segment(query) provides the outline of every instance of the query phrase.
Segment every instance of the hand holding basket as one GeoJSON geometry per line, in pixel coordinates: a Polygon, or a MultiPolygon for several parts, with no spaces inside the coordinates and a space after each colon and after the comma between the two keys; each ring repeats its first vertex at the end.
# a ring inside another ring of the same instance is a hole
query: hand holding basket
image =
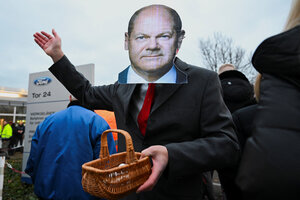
{"type": "Polygon", "coordinates": [[[140,159],[141,153],[135,152],[133,146],[132,139],[128,132],[123,130],[115,129],[110,129],[103,132],[101,136],[101,141],[100,158],[86,163],[82,165],[82,185],[84,190],[94,196],[105,198],[111,200],[119,199],[125,196],[134,191],[147,180],[151,173],[151,164],[148,156],[140,159]],[[109,155],[108,145],[107,140],[107,134],[110,132],[116,132],[121,134],[125,136],[126,144],[126,152],[118,153],[113,155],[109,155]]]}

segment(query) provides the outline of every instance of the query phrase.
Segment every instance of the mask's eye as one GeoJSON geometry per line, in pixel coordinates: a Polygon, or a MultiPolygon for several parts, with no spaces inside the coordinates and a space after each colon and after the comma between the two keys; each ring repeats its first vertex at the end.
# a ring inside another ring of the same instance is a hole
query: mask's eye
{"type": "Polygon", "coordinates": [[[160,36],[163,38],[170,38],[170,35],[165,34],[165,35],[160,36]]]}
{"type": "Polygon", "coordinates": [[[136,37],[136,40],[143,40],[147,38],[143,35],[140,35],[136,37]]]}
{"type": "Polygon", "coordinates": [[[167,34],[163,34],[158,37],[160,40],[169,40],[172,36],[171,35],[166,33],[167,34]]]}

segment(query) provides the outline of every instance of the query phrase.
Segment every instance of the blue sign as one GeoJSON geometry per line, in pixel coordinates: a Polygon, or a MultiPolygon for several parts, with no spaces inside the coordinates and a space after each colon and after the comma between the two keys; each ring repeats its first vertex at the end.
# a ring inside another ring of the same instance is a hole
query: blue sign
{"type": "Polygon", "coordinates": [[[51,78],[47,77],[39,77],[41,78],[36,78],[38,79],[34,80],[34,84],[38,86],[50,84],[49,83],[52,81],[51,78]]]}

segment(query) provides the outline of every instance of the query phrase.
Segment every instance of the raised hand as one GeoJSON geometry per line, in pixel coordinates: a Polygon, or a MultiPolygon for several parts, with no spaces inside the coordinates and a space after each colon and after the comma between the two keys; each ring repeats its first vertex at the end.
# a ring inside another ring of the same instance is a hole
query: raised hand
{"type": "Polygon", "coordinates": [[[156,146],[152,146],[146,149],[141,152],[142,153],[141,158],[148,156],[152,157],[153,165],[151,174],[146,182],[138,188],[137,193],[145,191],[149,191],[153,189],[154,185],[155,186],[161,175],[165,169],[168,163],[168,151],[166,147],[158,145],[154,145],[156,146]]]}
{"type": "Polygon", "coordinates": [[[54,62],[56,62],[63,57],[64,54],[61,49],[61,39],[58,35],[54,29],[52,29],[52,32],[53,36],[43,31],[40,32],[42,33],[38,33],[38,32],[33,35],[34,37],[35,42],[43,49],[45,53],[51,57],[54,62]]]}

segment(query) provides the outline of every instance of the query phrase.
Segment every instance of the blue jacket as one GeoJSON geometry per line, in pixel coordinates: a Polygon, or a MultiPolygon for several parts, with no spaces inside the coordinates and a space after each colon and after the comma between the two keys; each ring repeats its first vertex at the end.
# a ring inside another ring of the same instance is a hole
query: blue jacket
{"type": "MultiPolygon", "coordinates": [[[[34,184],[34,191],[37,196],[46,199],[54,199],[58,200],[77,199],[83,200],[88,199],[97,199],[83,191],[81,183],[82,175],[82,164],[89,161],[99,158],[101,133],[110,127],[103,118],[91,111],[80,106],[74,105],[66,109],[48,116],[38,127],[32,139],[30,155],[28,159],[27,166],[25,172],[30,175],[34,184]]],[[[116,150],[112,134],[108,134],[109,153],[115,153],[116,150]]]]}

